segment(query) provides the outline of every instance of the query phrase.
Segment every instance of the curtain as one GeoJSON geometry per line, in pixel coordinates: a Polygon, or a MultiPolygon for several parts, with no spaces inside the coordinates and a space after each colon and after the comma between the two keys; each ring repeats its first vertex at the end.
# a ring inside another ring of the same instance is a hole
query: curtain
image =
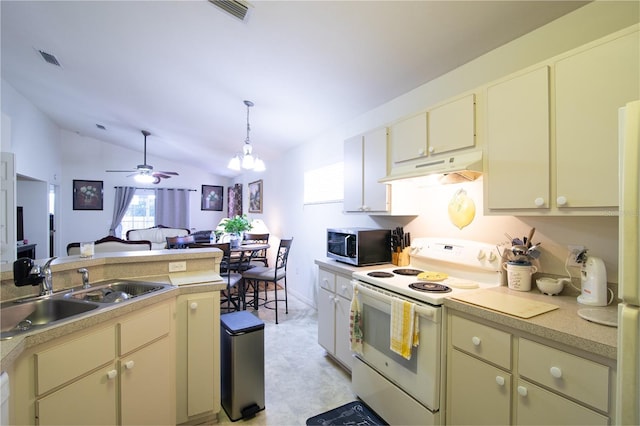
{"type": "Polygon", "coordinates": [[[158,188],[156,189],[155,214],[156,225],[161,225],[174,228],[181,228],[190,229],[190,216],[189,189],[158,188]]]}
{"type": "Polygon", "coordinates": [[[134,187],[115,187],[115,193],[114,210],[111,224],[108,235],[120,237],[121,228],[120,224],[135,194],[136,188],[134,187]]]}

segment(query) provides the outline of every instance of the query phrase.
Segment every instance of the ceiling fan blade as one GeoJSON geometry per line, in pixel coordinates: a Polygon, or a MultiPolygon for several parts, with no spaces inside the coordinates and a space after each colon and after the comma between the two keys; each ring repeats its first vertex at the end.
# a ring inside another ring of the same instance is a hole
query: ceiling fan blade
{"type": "Polygon", "coordinates": [[[166,171],[158,171],[155,173],[159,173],[167,175],[179,176],[180,175],[176,172],[166,171]]]}
{"type": "Polygon", "coordinates": [[[160,172],[156,172],[151,175],[157,178],[170,178],[171,176],[164,174],[160,172]]]}
{"type": "Polygon", "coordinates": [[[127,172],[132,173],[130,172],[135,172],[138,170],[106,170],[106,172],[127,172]]]}

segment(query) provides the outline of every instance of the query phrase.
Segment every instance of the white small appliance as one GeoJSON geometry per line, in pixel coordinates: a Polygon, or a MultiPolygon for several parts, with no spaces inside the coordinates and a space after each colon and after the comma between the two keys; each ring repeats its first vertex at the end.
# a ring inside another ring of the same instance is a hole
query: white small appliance
{"type": "Polygon", "coordinates": [[[608,297],[606,273],[606,269],[603,260],[597,257],[589,256],[584,263],[581,270],[581,294],[577,299],[578,303],[586,305],[597,306],[606,306],[608,297]]]}

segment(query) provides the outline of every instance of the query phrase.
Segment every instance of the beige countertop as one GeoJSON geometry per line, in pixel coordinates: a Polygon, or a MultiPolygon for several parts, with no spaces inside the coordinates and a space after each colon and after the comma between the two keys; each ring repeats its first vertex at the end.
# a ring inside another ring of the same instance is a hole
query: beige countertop
{"type": "MultiPolygon", "coordinates": [[[[447,297],[443,303],[446,308],[459,311],[546,339],[610,359],[615,360],[617,355],[617,328],[588,321],[578,316],[577,310],[591,307],[578,304],[576,299],[577,293],[570,288],[566,288],[560,295],[550,296],[542,294],[535,288],[528,292],[523,292],[512,290],[504,286],[479,291],[511,295],[534,301],[557,305],[558,309],[526,319],[521,318],[447,297]]],[[[337,273],[349,274],[355,271],[367,271],[395,266],[390,264],[364,267],[357,267],[341,263],[331,259],[315,259],[316,264],[337,273]]],[[[600,309],[617,312],[617,303],[600,309]]]]}
{"type": "MultiPolygon", "coordinates": [[[[617,328],[588,321],[578,316],[577,310],[591,307],[578,304],[575,295],[564,295],[550,296],[542,294],[536,289],[526,292],[512,290],[504,286],[477,291],[501,294],[506,294],[534,301],[546,303],[558,306],[558,309],[525,319],[461,301],[451,298],[445,299],[444,306],[449,309],[459,311],[546,339],[591,353],[615,360],[617,355],[617,328]]],[[[598,309],[617,311],[617,304],[598,309]]]]}
{"type": "MultiPolygon", "coordinates": [[[[119,265],[132,264],[126,274],[131,280],[174,284],[167,290],[140,297],[121,304],[115,304],[72,318],[5,340],[0,341],[0,371],[4,370],[16,360],[24,350],[31,347],[129,313],[153,304],[184,294],[223,290],[227,285],[213,270],[212,259],[221,257],[221,252],[216,249],[190,249],[183,250],[162,250],[146,252],[143,256],[136,252],[120,253],[116,255],[108,254],[97,255],[90,259],[79,259],[77,255],[57,259],[52,268],[54,275],[54,287],[56,280],[56,271],[62,273],[71,269],[76,276],[75,269],[81,267],[98,267],[99,281],[90,280],[93,285],[99,285],[101,281],[120,277],[112,276],[112,271],[101,269],[106,265],[119,265]],[[189,265],[188,272],[168,272],[168,261],[184,261],[189,265]],[[136,271],[144,271],[147,275],[135,274],[136,271]],[[151,275],[150,270],[162,273],[151,275]],[[166,264],[159,267],[158,262],[166,264]]],[[[3,287],[8,285],[5,281],[12,281],[12,272],[2,272],[3,287]]]]}

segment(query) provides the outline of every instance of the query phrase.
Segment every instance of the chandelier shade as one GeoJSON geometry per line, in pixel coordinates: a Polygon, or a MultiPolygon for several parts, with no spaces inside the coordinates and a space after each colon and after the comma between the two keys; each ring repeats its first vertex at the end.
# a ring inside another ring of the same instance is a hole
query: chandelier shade
{"type": "Polygon", "coordinates": [[[231,158],[228,164],[228,168],[235,171],[247,170],[260,171],[264,171],[266,168],[264,163],[258,156],[254,156],[250,138],[250,129],[249,114],[250,108],[254,106],[253,102],[246,100],[244,102],[247,108],[247,132],[243,147],[242,152],[235,155],[231,158]]]}

